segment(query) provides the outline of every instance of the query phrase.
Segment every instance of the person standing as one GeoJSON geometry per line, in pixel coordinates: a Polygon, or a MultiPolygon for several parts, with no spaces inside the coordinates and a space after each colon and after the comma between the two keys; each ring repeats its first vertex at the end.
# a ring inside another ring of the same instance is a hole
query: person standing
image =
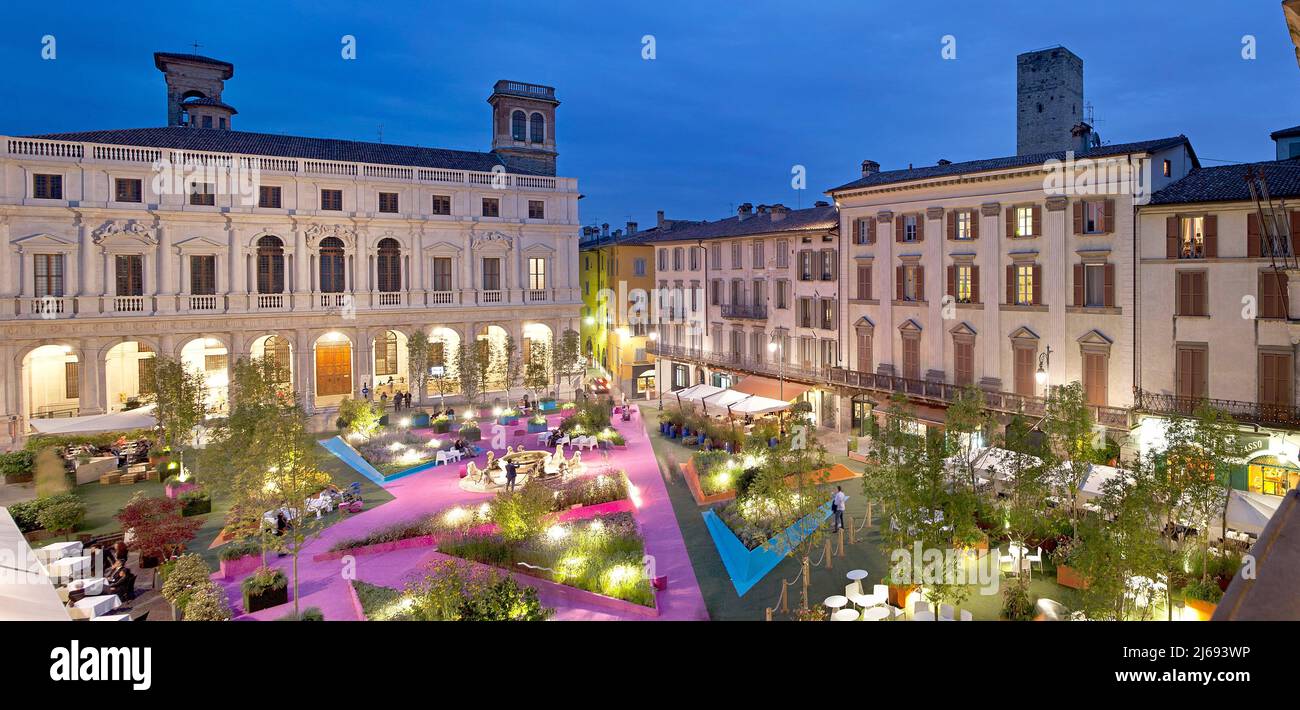
{"type": "Polygon", "coordinates": [[[361,392],[364,399],[368,401],[370,400],[370,390],[367,383],[363,385],[361,392]]]}
{"type": "Polygon", "coordinates": [[[844,513],[845,507],[848,497],[843,491],[842,486],[837,486],[836,491],[832,498],[833,527],[832,532],[838,531],[844,528],[844,513]]]}
{"type": "Polygon", "coordinates": [[[515,463],[511,461],[506,461],[506,475],[507,491],[513,492],[515,490],[517,474],[517,467],[515,463]]]}

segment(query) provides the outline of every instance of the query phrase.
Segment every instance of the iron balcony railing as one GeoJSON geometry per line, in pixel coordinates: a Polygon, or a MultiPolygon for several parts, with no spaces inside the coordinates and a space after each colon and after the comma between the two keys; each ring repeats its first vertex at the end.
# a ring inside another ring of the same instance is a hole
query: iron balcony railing
{"type": "Polygon", "coordinates": [[[1136,393],[1134,410],[1156,414],[1165,414],[1183,416],[1194,416],[1196,411],[1203,403],[1231,415],[1237,422],[1300,429],[1300,407],[1285,405],[1266,404],[1248,401],[1184,397],[1174,395],[1153,393],[1138,389],[1136,393]]]}
{"type": "Polygon", "coordinates": [[[767,307],[762,305],[728,304],[721,307],[721,314],[723,318],[740,319],[767,320],[767,307]]]}

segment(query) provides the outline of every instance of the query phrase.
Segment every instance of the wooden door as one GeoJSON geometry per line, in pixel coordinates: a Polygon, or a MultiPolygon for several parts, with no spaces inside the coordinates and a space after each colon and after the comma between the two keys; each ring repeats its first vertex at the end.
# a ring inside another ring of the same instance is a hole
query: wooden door
{"type": "Polygon", "coordinates": [[[318,396],[350,395],[352,391],[351,372],[351,344],[318,344],[316,348],[316,365],[317,383],[316,392],[318,396]]]}

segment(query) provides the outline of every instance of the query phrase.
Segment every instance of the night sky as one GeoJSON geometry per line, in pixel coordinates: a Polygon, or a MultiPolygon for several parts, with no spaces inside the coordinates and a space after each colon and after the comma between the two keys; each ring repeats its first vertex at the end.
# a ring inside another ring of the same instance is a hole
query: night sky
{"type": "Polygon", "coordinates": [[[1015,54],[1062,43],[1085,62],[1085,99],[1095,106],[1096,128],[1107,143],[1188,134],[1204,165],[1273,158],[1270,131],[1300,123],[1300,72],[1276,0],[1101,0],[1094,2],[559,2],[267,2],[88,4],[45,2],[8,5],[0,32],[0,132],[7,135],[165,125],[165,86],[151,59],[153,51],[193,52],[232,62],[237,69],[222,98],[239,110],[234,126],[244,130],[364,140],[400,143],[477,150],[490,148],[490,112],[485,101],[495,80],[507,78],[556,86],[560,174],[580,179],[582,222],[651,225],[659,208],[674,218],[717,220],[744,202],[810,206],[828,188],[855,178],[863,158],[876,159],[886,169],[1014,154],[1015,54]],[[340,58],[341,36],[356,36],[358,59],[340,58]],[[808,190],[790,188],[791,168],[806,166],[808,190]],[[41,37],[56,37],[57,60],[41,60],[41,37]],[[1242,36],[1257,37],[1257,59],[1242,59],[1242,36]],[[955,36],[957,59],[941,59],[943,36],[955,36]],[[654,35],[656,59],[643,60],[642,36],[654,35]]]}

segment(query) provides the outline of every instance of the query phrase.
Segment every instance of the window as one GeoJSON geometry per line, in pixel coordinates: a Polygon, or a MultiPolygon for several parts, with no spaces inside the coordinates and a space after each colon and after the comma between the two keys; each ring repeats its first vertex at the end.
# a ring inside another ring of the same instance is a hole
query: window
{"type": "Polygon", "coordinates": [[[216,276],[215,272],[216,260],[216,255],[191,255],[190,260],[190,294],[195,295],[214,295],[216,291],[216,276]]]}
{"type": "Polygon", "coordinates": [[[34,295],[39,298],[46,297],[62,297],[64,293],[64,254],[34,254],[33,259],[34,282],[34,295]]]}
{"type": "Polygon", "coordinates": [[[202,128],[212,128],[212,116],[206,115],[202,117],[202,128]]]}
{"type": "Polygon", "coordinates": [[[757,269],[766,267],[765,251],[764,244],[762,241],[755,241],[752,245],[752,259],[753,267],[757,269]]]}
{"type": "Polygon", "coordinates": [[[1106,232],[1107,202],[1098,200],[1092,200],[1081,203],[1082,218],[1081,233],[1086,234],[1098,234],[1106,232]]]}
{"type": "Polygon", "coordinates": [[[1263,271],[1259,272],[1258,286],[1259,318],[1287,318],[1287,278],[1285,274],[1272,271],[1263,271]]]}
{"type": "Polygon", "coordinates": [[[667,271],[668,249],[659,249],[657,252],[657,257],[658,263],[657,268],[661,271],[667,271]]]}
{"type": "Polygon", "coordinates": [[[62,180],[62,175],[54,174],[35,174],[33,177],[33,198],[40,199],[63,199],[62,180]]]}
{"type": "Polygon", "coordinates": [[[799,252],[798,256],[799,264],[799,280],[804,281],[809,281],[813,280],[813,252],[805,250],[799,252]]]}
{"type": "Polygon", "coordinates": [[[809,328],[813,327],[812,316],[812,298],[798,298],[798,310],[799,326],[809,328]]]}
{"type": "Polygon", "coordinates": [[[907,242],[914,242],[919,241],[919,219],[918,215],[913,214],[903,216],[903,237],[902,241],[907,242]]]}
{"type": "Polygon", "coordinates": [[[139,343],[139,356],[137,360],[137,378],[139,395],[151,395],[156,394],[156,358],[152,356],[145,357],[146,352],[151,353],[147,346],[139,343]]]}
{"type": "Polygon", "coordinates": [[[966,335],[954,335],[954,384],[961,386],[974,385],[974,338],[967,333],[966,335]]]}
{"type": "Polygon", "coordinates": [[[65,399],[79,399],[79,381],[80,373],[79,362],[73,361],[69,361],[64,363],[64,375],[65,399]]]}
{"type": "Polygon", "coordinates": [[[485,290],[496,291],[501,289],[501,261],[498,257],[482,258],[482,288],[485,290]]]}
{"type": "Polygon", "coordinates": [[[542,200],[528,200],[528,215],[529,219],[535,219],[540,220],[545,219],[545,202],[542,200]]]}
{"type": "Polygon", "coordinates": [[[528,263],[528,267],[529,289],[538,290],[546,288],[546,258],[529,258],[528,263]]]}
{"type": "Polygon", "coordinates": [[[263,185],[259,187],[259,201],[258,206],[264,208],[282,208],[282,194],[280,186],[275,186],[263,185]]]}
{"type": "Polygon", "coordinates": [[[701,250],[694,247],[688,248],[690,270],[695,271],[699,270],[700,266],[700,256],[701,250]]]}
{"type": "Polygon", "coordinates": [[[924,276],[923,267],[918,264],[906,264],[898,267],[896,273],[897,282],[896,287],[896,299],[902,301],[924,301],[924,276]]]}
{"type": "Polygon", "coordinates": [[[976,294],[977,290],[975,284],[977,267],[970,264],[956,264],[949,267],[951,282],[949,292],[957,303],[967,304],[976,302],[976,294]]]}
{"type": "Polygon", "coordinates": [[[392,331],[387,331],[376,339],[374,354],[374,371],[375,376],[398,375],[398,343],[396,334],[392,331]]]}
{"type": "Polygon", "coordinates": [[[116,288],[116,296],[143,296],[143,255],[116,255],[115,260],[116,288]]]}
{"type": "MultiPolygon", "coordinates": [[[[645,258],[638,257],[633,260],[634,268],[634,276],[646,276],[647,264],[645,258]]],[[[694,257],[694,252],[691,253],[694,257]]]]}
{"type": "Polygon", "coordinates": [[[788,268],[789,264],[788,256],[789,254],[789,242],[783,239],[777,240],[775,248],[775,257],[776,267],[781,269],[788,268]]]}
{"type": "Polygon", "coordinates": [[[500,217],[500,202],[498,198],[482,198],[482,217],[500,217]]]}
{"type": "Polygon", "coordinates": [[[257,244],[257,288],[259,294],[276,294],[284,292],[284,253],[282,240],[274,236],[268,235],[260,238],[257,244]]]}
{"type": "Polygon", "coordinates": [[[920,334],[913,332],[903,334],[902,338],[903,358],[903,377],[911,379],[920,379],[920,334]]]}
{"type": "Polygon", "coordinates": [[[874,240],[874,218],[866,217],[855,219],[854,226],[854,244],[863,245],[873,244],[874,240]]]}
{"type": "Polygon", "coordinates": [[[1105,282],[1106,264],[1085,264],[1084,269],[1084,306],[1091,307],[1103,307],[1107,305],[1105,282]]]}
{"type": "Polygon", "coordinates": [[[1042,287],[1037,278],[1038,266],[1031,264],[1020,264],[1007,267],[1011,274],[1010,302],[1016,305],[1040,305],[1037,297],[1042,287]]]}
{"type": "Polygon", "coordinates": [[[1162,175],[1165,177],[1171,177],[1172,171],[1171,164],[1171,160],[1166,159],[1162,161],[1162,175]]]}
{"type": "Polygon", "coordinates": [[[383,238],[378,244],[376,260],[376,267],[377,287],[379,292],[397,292],[401,290],[402,278],[402,264],[400,243],[396,239],[390,238],[383,238]]]}
{"type": "Polygon", "coordinates": [[[435,257],[433,260],[433,290],[445,292],[452,290],[452,259],[447,257],[435,257]]]}
{"type": "Polygon", "coordinates": [[[215,185],[211,183],[191,183],[189,193],[189,204],[197,206],[215,206],[215,185]]]}
{"type": "Polygon", "coordinates": [[[388,192],[380,192],[378,195],[378,211],[381,213],[398,213],[399,209],[399,197],[398,193],[388,192]]]}
{"type": "Polygon", "coordinates": [[[719,269],[722,267],[721,245],[716,243],[710,245],[710,268],[719,269]]]}
{"type": "Polygon", "coordinates": [[[856,281],[857,287],[856,300],[870,300],[872,288],[872,269],[870,265],[858,265],[856,268],[856,281]]]}
{"type": "Polygon", "coordinates": [[[320,209],[330,211],[341,211],[343,208],[343,195],[342,190],[334,189],[322,189],[320,192],[320,209]]]}
{"type": "Polygon", "coordinates": [[[951,213],[951,217],[952,233],[951,238],[955,240],[970,240],[975,238],[974,227],[974,216],[972,211],[968,210],[959,210],[951,213]]]}
{"type": "Polygon", "coordinates": [[[1206,257],[1205,248],[1205,218],[1200,216],[1184,217],[1179,220],[1178,251],[1178,258],[1202,258],[1206,257]]]}
{"type": "Polygon", "coordinates": [[[1206,284],[1206,271],[1178,271],[1176,275],[1176,315],[1183,316],[1208,316],[1208,304],[1206,284]]]}
{"type": "Polygon", "coordinates": [[[832,281],[836,280],[836,253],[832,250],[823,250],[820,255],[821,281],[832,281]]]}
{"type": "Polygon", "coordinates": [[[319,251],[319,290],[323,293],[341,293],[346,290],[345,267],[345,250],[343,241],[336,237],[327,237],[320,242],[319,251]]]}
{"type": "Polygon", "coordinates": [[[448,195],[442,195],[434,194],[432,198],[431,210],[433,215],[451,215],[451,197],[448,195]]]}
{"type": "Polygon", "coordinates": [[[545,120],[542,114],[538,112],[533,112],[530,117],[530,142],[538,144],[543,143],[545,139],[545,120]]]}
{"type": "Polygon", "coordinates": [[[142,182],[140,179],[118,178],[114,180],[115,194],[115,201],[123,203],[140,203],[142,200],[142,182]]]}
{"type": "Polygon", "coordinates": [[[1083,387],[1087,404],[1097,406],[1108,406],[1108,354],[1101,352],[1084,351],[1082,355],[1083,361],[1083,387]]]}
{"type": "Polygon", "coordinates": [[[871,372],[873,368],[872,339],[872,334],[870,330],[866,329],[858,329],[856,337],[857,343],[857,361],[856,366],[858,372],[871,372]]]}
{"type": "Polygon", "coordinates": [[[1037,365],[1037,345],[1028,345],[1014,344],[1013,348],[1014,360],[1014,385],[1016,394],[1024,396],[1034,396],[1036,384],[1035,376],[1037,365]]]}
{"type": "Polygon", "coordinates": [[[526,141],[526,127],[527,119],[524,111],[516,110],[511,114],[511,138],[515,141],[526,141]]]}
{"type": "Polygon", "coordinates": [[[723,296],[723,282],[720,280],[712,280],[710,304],[716,306],[722,304],[723,296]]]}
{"type": "Polygon", "coordinates": [[[783,279],[777,281],[775,290],[776,298],[776,308],[784,310],[789,308],[790,285],[789,281],[783,279]]]}
{"type": "Polygon", "coordinates": [[[731,286],[731,299],[730,301],[733,306],[743,306],[745,302],[745,298],[744,281],[737,279],[733,279],[731,286]]]}
{"type": "Polygon", "coordinates": [[[1012,236],[1019,237],[1030,237],[1035,235],[1035,208],[1031,206],[1021,206],[1013,208],[1014,216],[1014,231],[1012,236]]]}
{"type": "Polygon", "coordinates": [[[678,271],[683,270],[684,266],[684,251],[682,247],[675,247],[672,251],[672,269],[678,271]]]}
{"type": "Polygon", "coordinates": [[[820,328],[828,330],[834,330],[836,326],[836,321],[835,302],[831,299],[820,299],[820,328]]]}
{"type": "Polygon", "coordinates": [[[738,269],[743,267],[742,245],[739,241],[731,243],[731,268],[738,269]]]}
{"type": "Polygon", "coordinates": [[[1259,355],[1259,393],[1258,402],[1262,405],[1290,408],[1294,406],[1292,382],[1293,356],[1291,352],[1260,350],[1259,355]]]}
{"type": "Polygon", "coordinates": [[[1177,397],[1198,400],[1208,397],[1208,351],[1204,345],[1192,344],[1178,344],[1176,348],[1175,373],[1175,393],[1177,397]]]}

